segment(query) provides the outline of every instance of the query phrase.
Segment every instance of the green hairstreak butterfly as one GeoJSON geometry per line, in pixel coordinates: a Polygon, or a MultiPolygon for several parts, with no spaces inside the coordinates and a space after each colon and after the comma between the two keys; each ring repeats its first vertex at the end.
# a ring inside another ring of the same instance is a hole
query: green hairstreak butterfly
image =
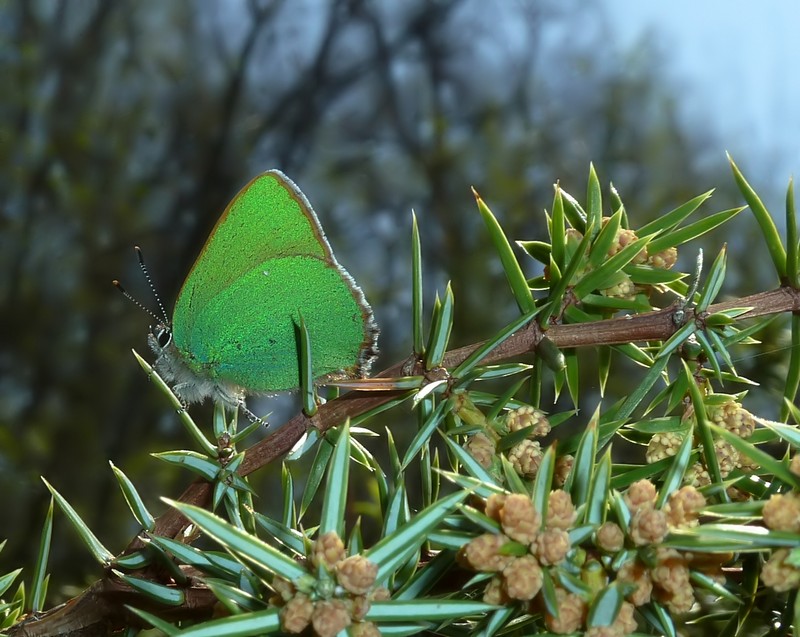
{"type": "Polygon", "coordinates": [[[305,196],[289,178],[275,169],[255,177],[233,199],[216,224],[179,291],[171,322],[166,318],[153,327],[147,341],[157,357],[154,367],[186,404],[211,398],[232,406],[243,405],[244,395],[294,390],[300,386],[298,326],[301,313],[310,335],[313,378],[321,384],[332,379],[365,376],[377,354],[377,329],[370,306],[352,277],[336,260],[317,217],[305,196]]]}

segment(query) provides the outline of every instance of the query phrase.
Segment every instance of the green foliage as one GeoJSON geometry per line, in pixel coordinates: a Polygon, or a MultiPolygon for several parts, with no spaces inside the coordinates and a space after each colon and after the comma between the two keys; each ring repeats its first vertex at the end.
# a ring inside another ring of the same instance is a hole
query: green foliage
{"type": "MultiPolygon", "coordinates": [[[[730,348],[757,343],[752,337],[767,324],[760,317],[794,310],[796,251],[770,247],[785,288],[719,304],[728,268],[725,246],[693,286],[682,282],[688,273],[674,272],[678,247],[731,220],[742,208],[702,215],[703,194],[637,231],[616,190],[610,200],[615,209],[606,217],[597,174],[591,166],[584,206],[557,186],[549,222],[550,240],[520,241],[516,244],[545,267],[542,278],[530,282],[496,216],[480,197],[477,207],[499,256],[520,316],[477,345],[454,351],[449,340],[458,329],[455,294],[450,285],[433,303],[427,338],[422,331],[422,259],[412,257],[414,359],[394,368],[403,375],[342,384],[364,390],[362,403],[348,411],[351,395],[319,405],[311,382],[299,433],[274,434],[281,453],[290,452],[269,495],[252,487],[248,475],[264,464],[262,443],[238,450],[259,423],[239,429],[237,416],[217,406],[209,436],[197,425],[145,360],[136,357],[154,384],[178,409],[192,448],[152,454],[173,467],[186,469],[207,486],[208,497],[191,502],[163,498],[174,512],[155,519],[142,493],[119,467],[110,465],[141,534],[116,558],[99,540],[76,510],[48,483],[54,501],[106,572],[105,580],[125,590],[127,611],[169,635],[260,635],[304,632],[324,637],[341,633],[407,635],[423,632],[453,635],[531,633],[751,635],[779,622],[781,631],[796,629],[795,600],[800,583],[800,437],[796,424],[756,417],[744,408],[754,384],[736,372],[730,348]],[[398,411],[415,433],[400,447],[394,428],[378,436],[382,415],[398,411]],[[596,388],[614,373],[627,374],[627,392],[597,397],[596,388]],[[590,347],[602,348],[592,387],[585,372],[590,347]],[[276,518],[258,510],[265,495],[281,504],[276,518]],[[165,521],[176,512],[183,521],[167,535],[165,521]],[[554,396],[549,414],[541,409],[550,388],[554,396]],[[616,450],[623,442],[637,450],[622,457],[616,450]],[[570,400],[558,396],[565,386],[570,400]]],[[[22,609],[43,610],[52,524],[52,503],[44,527],[28,605],[22,584],[12,601],[0,603],[4,629],[20,635],[22,609]]],[[[786,378],[784,412],[798,423],[796,374],[786,378]]],[[[777,237],[761,208],[753,213],[769,244],[777,237]]],[[[734,175],[749,203],[759,201],[734,165],[734,175]]],[[[0,578],[0,596],[6,593],[21,573],[17,569],[0,578]]],[[[413,224],[412,251],[419,255],[421,236],[413,224]]],[[[796,230],[787,225],[787,241],[796,242],[796,230]]]]}

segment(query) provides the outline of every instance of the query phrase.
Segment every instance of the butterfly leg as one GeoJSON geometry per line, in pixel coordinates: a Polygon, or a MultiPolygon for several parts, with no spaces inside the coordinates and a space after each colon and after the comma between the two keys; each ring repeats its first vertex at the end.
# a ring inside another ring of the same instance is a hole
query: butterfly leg
{"type": "Polygon", "coordinates": [[[251,423],[257,422],[265,426],[268,426],[268,423],[261,418],[255,415],[246,405],[244,398],[242,397],[238,403],[238,407],[245,415],[251,423]]]}

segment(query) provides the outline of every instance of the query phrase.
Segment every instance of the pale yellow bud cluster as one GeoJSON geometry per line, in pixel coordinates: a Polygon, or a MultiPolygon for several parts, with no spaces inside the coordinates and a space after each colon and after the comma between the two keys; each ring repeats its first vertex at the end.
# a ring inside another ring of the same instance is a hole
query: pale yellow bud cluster
{"type": "Polygon", "coordinates": [[[624,533],[620,527],[615,522],[607,521],[598,528],[595,541],[596,545],[602,550],[609,553],[614,553],[620,551],[624,546],[624,533]]]}
{"type": "Polygon", "coordinates": [[[742,438],[749,438],[755,430],[755,421],[753,415],[745,409],[735,400],[732,398],[719,405],[714,405],[707,408],[707,414],[710,421],[714,424],[724,428],[742,438]]]}
{"type": "Polygon", "coordinates": [[[310,627],[316,637],[333,637],[352,625],[351,631],[362,637],[372,637],[380,634],[377,627],[364,619],[370,607],[371,600],[388,598],[388,590],[374,587],[378,570],[377,565],[360,555],[347,556],[344,544],[336,532],[328,532],[318,537],[313,544],[309,556],[309,562],[316,569],[323,569],[334,576],[339,588],[331,597],[296,590],[292,583],[277,577],[271,585],[276,594],[269,602],[280,607],[281,628],[288,634],[297,634],[305,631],[310,627]]]}
{"type": "Polygon", "coordinates": [[[722,439],[716,439],[714,442],[714,450],[719,468],[721,477],[725,478],[739,465],[739,453],[732,444],[722,439]]]}
{"type": "Polygon", "coordinates": [[[781,531],[788,531],[794,533],[800,532],[800,494],[793,492],[782,494],[773,494],[765,504],[762,510],[762,515],[765,525],[772,530],[781,531]]]}
{"type": "MultiPolygon", "coordinates": [[[[600,289],[599,293],[608,297],[627,299],[633,299],[639,291],[648,293],[652,286],[642,286],[640,291],[626,273],[619,272],[605,289],[600,289]]],[[[671,269],[677,261],[677,249],[672,246],[650,256],[645,246],[633,258],[631,262],[637,265],[647,265],[661,269],[671,269]]],[[[639,239],[634,230],[620,227],[607,251],[607,255],[610,259],[631,244],[639,239]]],[[[582,233],[574,228],[566,228],[565,239],[567,255],[571,255],[576,249],[583,237],[582,233]]],[[[575,273],[576,280],[582,277],[593,267],[585,260],[575,273]]],[[[550,281],[550,266],[546,265],[544,269],[544,278],[550,281]]],[[[608,223],[610,217],[604,217],[602,222],[604,226],[608,223]]]]}
{"type": "Polygon", "coordinates": [[[321,600],[314,603],[314,609],[311,618],[311,623],[315,633],[320,637],[334,637],[351,624],[351,619],[350,614],[344,600],[338,599],[331,600],[321,600]]]}
{"type": "MultiPolygon", "coordinates": [[[[518,442],[505,452],[509,463],[520,476],[530,479],[535,478],[545,453],[537,439],[545,436],[551,431],[551,426],[544,412],[528,405],[524,405],[508,412],[502,421],[490,425],[484,416],[480,414],[481,423],[474,418],[468,422],[464,417],[479,413],[466,394],[461,392],[453,403],[460,418],[471,424],[482,424],[482,430],[470,436],[464,444],[464,448],[481,466],[495,474],[499,474],[501,465],[496,443],[501,436],[527,430],[526,438],[518,442]]],[[[560,468],[555,468],[560,477],[568,474],[569,469],[563,460],[560,468]]]]}
{"type": "Polygon", "coordinates": [[[311,619],[314,612],[314,604],[306,594],[301,593],[297,593],[293,598],[289,599],[280,611],[281,620],[281,624],[283,628],[287,633],[296,634],[301,632],[306,629],[311,622],[311,619]]]}
{"type": "Polygon", "coordinates": [[[706,499],[696,488],[690,485],[686,485],[671,494],[664,508],[667,518],[667,523],[672,528],[691,527],[698,525],[698,517],[700,510],[706,506],[706,499]]]}
{"type": "Polygon", "coordinates": [[[630,523],[630,535],[635,545],[642,546],[660,543],[668,533],[667,518],[664,511],[653,508],[642,507],[632,515],[630,523]]]}
{"type": "Polygon", "coordinates": [[[672,614],[680,615],[689,612],[695,604],[694,590],[690,580],[690,566],[723,585],[726,582],[720,565],[730,557],[726,555],[714,556],[718,559],[704,561],[670,548],[658,547],[655,551],[654,562],[648,566],[638,556],[624,563],[617,573],[616,582],[631,584],[632,588],[625,599],[635,606],[640,606],[654,600],[664,604],[672,614]]]}
{"type": "Polygon", "coordinates": [[[637,547],[661,542],[668,532],[666,514],[661,510],[655,509],[656,490],[654,485],[649,480],[643,479],[632,484],[625,495],[624,500],[631,512],[631,519],[629,527],[630,536],[637,547]]]}
{"type": "Polygon", "coordinates": [[[623,564],[617,574],[617,581],[633,584],[635,589],[627,595],[627,600],[636,607],[654,600],[664,604],[674,615],[688,612],[695,603],[694,590],[690,581],[690,560],[693,568],[724,585],[725,580],[721,564],[730,557],[724,555],[716,556],[716,560],[704,561],[697,556],[658,546],[665,538],[671,528],[689,527],[697,524],[700,512],[706,505],[705,497],[693,486],[685,486],[671,494],[662,511],[655,508],[657,493],[654,485],[648,480],[640,480],[630,486],[623,499],[632,513],[629,525],[629,536],[636,546],[652,546],[655,550],[655,561],[644,563],[637,557],[623,564]]]}
{"type": "Polygon", "coordinates": [[[485,533],[470,541],[462,550],[461,555],[463,561],[474,570],[481,572],[496,572],[501,571],[513,560],[512,556],[504,554],[500,551],[512,540],[503,534],[485,533]]]}
{"type": "Polygon", "coordinates": [[[464,447],[483,468],[490,469],[494,464],[496,457],[496,445],[485,433],[477,433],[469,437],[464,447]]]}
{"type": "Polygon", "coordinates": [[[631,484],[623,498],[625,502],[632,514],[637,512],[640,508],[653,508],[657,495],[656,489],[652,482],[646,479],[643,479],[631,484]]]}
{"type": "Polygon", "coordinates": [[[646,453],[646,461],[650,464],[669,457],[673,457],[678,451],[684,439],[686,434],[677,432],[667,432],[663,433],[656,433],[650,439],[646,453]]]}
{"type": "Polygon", "coordinates": [[[505,425],[508,432],[511,433],[532,427],[527,438],[538,438],[546,436],[550,432],[551,427],[545,413],[529,405],[525,405],[516,409],[509,411],[505,419],[505,425]]]}
{"type": "Polygon", "coordinates": [[[794,589],[800,588],[800,569],[788,562],[790,553],[789,549],[782,548],[774,551],[762,568],[761,575],[761,581],[767,586],[778,592],[785,592],[794,589]]]}
{"type": "Polygon", "coordinates": [[[572,455],[566,454],[568,455],[560,456],[556,461],[553,479],[553,484],[558,487],[563,487],[572,471],[575,459],[572,455]]]}
{"type": "Polygon", "coordinates": [[[568,531],[574,524],[576,517],[575,509],[568,494],[560,489],[550,493],[547,518],[543,522],[541,514],[534,507],[530,497],[524,494],[492,495],[487,499],[484,509],[485,514],[499,523],[501,532],[481,534],[464,546],[459,554],[460,563],[474,570],[496,574],[486,586],[483,599],[488,603],[501,604],[514,600],[526,602],[537,600],[542,587],[545,567],[563,562],[571,549],[568,531]]]}
{"type": "Polygon", "coordinates": [[[711,484],[710,476],[706,468],[701,463],[697,462],[688,468],[684,475],[684,482],[690,486],[701,487],[711,484]]]}
{"type": "Polygon", "coordinates": [[[346,552],[344,544],[336,532],[328,532],[317,538],[312,546],[311,557],[312,564],[316,567],[322,566],[329,570],[333,569],[335,565],[346,557],[346,552]]]}
{"type": "Polygon", "coordinates": [[[502,572],[502,582],[503,590],[510,599],[525,601],[531,600],[540,592],[543,582],[543,573],[541,565],[533,555],[524,555],[513,560],[502,572]]]}
{"type": "Polygon", "coordinates": [[[509,449],[507,453],[507,458],[514,469],[520,476],[530,479],[535,478],[544,455],[540,442],[536,439],[546,436],[551,431],[551,425],[545,414],[531,406],[525,405],[508,412],[504,420],[503,429],[506,433],[512,433],[523,430],[529,429],[526,439],[521,441],[509,449]]]}
{"type": "MultiPolygon", "coordinates": [[[[633,264],[640,265],[644,264],[663,269],[671,268],[677,260],[677,251],[675,247],[667,249],[652,256],[648,254],[647,248],[642,248],[632,260],[633,264]]],[[[600,294],[610,297],[625,299],[633,299],[639,290],[627,274],[620,272],[609,287],[599,290],[600,294]]],[[[608,256],[612,257],[637,240],[638,236],[633,229],[620,228],[613,242],[608,251],[608,256]]],[[[641,289],[646,292],[649,288],[645,286],[641,289]]]]}
{"type": "Polygon", "coordinates": [[[506,497],[502,507],[498,512],[498,518],[504,531],[510,538],[523,544],[530,544],[535,541],[541,527],[541,515],[534,508],[530,498],[521,494],[511,494],[506,497]]]}
{"type": "Polygon", "coordinates": [[[651,569],[650,575],[654,585],[654,595],[656,599],[667,607],[673,614],[683,614],[690,611],[695,602],[694,593],[690,580],[690,572],[686,558],[675,549],[667,548],[658,548],[656,556],[656,566],[651,569]]]}
{"type": "Polygon", "coordinates": [[[647,262],[647,264],[660,269],[671,269],[677,261],[677,257],[678,255],[676,247],[671,247],[649,256],[647,262]]]}
{"type": "MultiPolygon", "coordinates": [[[[705,406],[707,417],[710,422],[742,438],[749,438],[754,433],[756,422],[754,417],[733,396],[715,395],[715,400],[723,400],[719,403],[705,406]]],[[[735,446],[723,439],[719,438],[714,440],[713,447],[721,477],[726,478],[736,469],[752,472],[759,468],[756,462],[745,454],[739,452],[735,446]]],[[[710,475],[704,463],[698,462],[688,468],[684,475],[684,483],[699,488],[711,485],[710,475]]],[[[727,491],[732,499],[741,501],[751,498],[747,493],[730,486],[727,491]]],[[[660,443],[651,441],[651,445],[658,446],[660,443]]],[[[650,452],[648,448],[648,461],[650,461],[650,452]]],[[[658,453],[654,450],[654,459],[658,453]]],[[[797,468],[800,470],[800,461],[797,468]]]]}
{"type": "Polygon", "coordinates": [[[653,583],[648,569],[637,559],[633,559],[624,563],[617,573],[617,581],[623,583],[628,583],[632,585],[633,590],[627,596],[627,600],[635,606],[640,606],[650,602],[652,597],[653,583]]]}
{"type": "MultiPolygon", "coordinates": [[[[672,493],[662,510],[656,508],[658,493],[654,484],[646,479],[632,483],[622,498],[631,513],[627,534],[616,522],[609,520],[598,526],[594,535],[594,546],[575,553],[569,535],[579,516],[568,492],[559,489],[550,492],[544,516],[536,510],[529,494],[494,494],[486,500],[483,509],[487,516],[498,523],[498,531],[478,536],[462,548],[458,560],[469,569],[493,575],[485,586],[483,601],[498,605],[522,603],[522,610],[543,616],[546,628],[557,635],[581,631],[599,637],[624,637],[637,631],[634,608],[656,600],[676,615],[687,613],[695,606],[694,587],[690,579],[690,567],[724,585],[723,565],[731,555],[716,555],[709,561],[705,555],[695,555],[660,546],[670,529],[696,525],[701,512],[706,505],[705,497],[692,486],[685,486],[672,493]],[[610,625],[586,627],[587,609],[592,600],[586,595],[577,595],[564,588],[558,580],[558,566],[568,559],[577,560],[573,566],[580,568],[580,577],[595,594],[614,582],[625,584],[626,598],[615,620],[610,625]],[[601,553],[614,555],[627,548],[640,547],[645,549],[623,563],[615,573],[601,553]],[[554,582],[558,614],[551,614],[545,604],[542,589],[546,576],[550,572],[554,582]]],[[[768,582],[777,581],[774,573],[784,573],[788,566],[778,555],[766,570],[768,582]]],[[[770,518],[770,507],[765,507],[765,518],[770,518]]]]}
{"type": "Polygon", "coordinates": [[[557,634],[569,634],[577,631],[583,626],[586,616],[588,608],[586,603],[581,597],[562,588],[559,587],[555,589],[556,597],[557,615],[554,615],[549,612],[545,612],[545,624],[550,631],[557,634]]]}
{"type": "Polygon", "coordinates": [[[567,530],[573,527],[577,516],[577,513],[571,499],[570,495],[565,491],[559,489],[551,492],[548,502],[547,514],[545,522],[547,527],[558,528],[558,529],[567,530]]]}
{"type": "Polygon", "coordinates": [[[525,439],[520,442],[511,448],[507,455],[509,461],[516,472],[521,476],[527,478],[533,478],[537,473],[544,455],[539,441],[525,439]]]}
{"type": "Polygon", "coordinates": [[[545,528],[539,535],[535,543],[535,549],[532,544],[531,548],[535,553],[540,563],[544,565],[554,565],[563,561],[566,557],[571,547],[569,536],[567,532],[558,528],[545,528]]]}
{"type": "MultiPolygon", "coordinates": [[[[634,230],[624,228],[620,228],[617,233],[615,240],[612,244],[608,251],[608,256],[612,257],[630,244],[639,239],[634,230]]],[[[632,263],[637,264],[643,264],[647,262],[648,258],[647,248],[643,248],[634,258],[632,263]]]]}
{"type": "Polygon", "coordinates": [[[347,591],[356,595],[365,595],[374,585],[378,570],[378,566],[364,557],[359,555],[353,555],[342,560],[336,564],[335,569],[337,579],[340,585],[347,591]]]}
{"type": "Polygon", "coordinates": [[[604,296],[630,300],[635,298],[636,294],[636,287],[633,282],[627,274],[621,273],[618,280],[612,285],[606,288],[599,290],[599,293],[604,296]]]}

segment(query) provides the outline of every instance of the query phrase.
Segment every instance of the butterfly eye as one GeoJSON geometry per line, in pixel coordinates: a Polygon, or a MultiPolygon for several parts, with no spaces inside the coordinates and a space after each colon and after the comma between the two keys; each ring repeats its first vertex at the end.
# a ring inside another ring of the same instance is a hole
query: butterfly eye
{"type": "Polygon", "coordinates": [[[153,330],[153,334],[159,347],[163,348],[167,347],[170,343],[172,339],[172,334],[171,330],[167,327],[163,325],[157,325],[153,330]]]}

